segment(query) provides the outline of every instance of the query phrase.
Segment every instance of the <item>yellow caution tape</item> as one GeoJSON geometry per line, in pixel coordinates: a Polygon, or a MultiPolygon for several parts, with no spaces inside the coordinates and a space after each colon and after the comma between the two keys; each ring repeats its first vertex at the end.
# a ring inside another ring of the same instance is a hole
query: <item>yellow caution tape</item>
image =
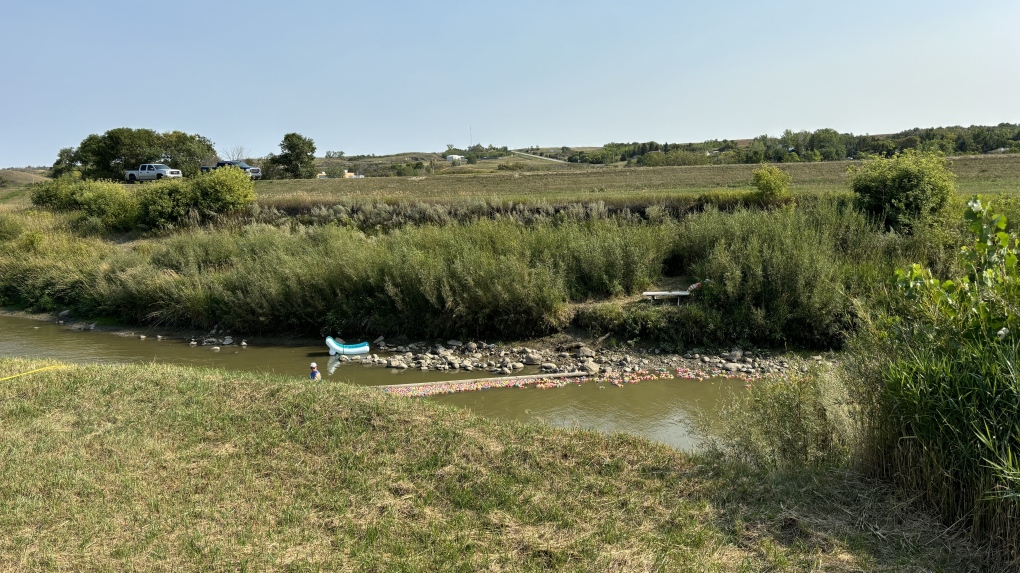
{"type": "Polygon", "coordinates": [[[0,378],[0,382],[26,375],[46,370],[58,368],[62,368],[62,365],[53,365],[33,370],[21,373],[11,376],[3,378],[0,378]]]}

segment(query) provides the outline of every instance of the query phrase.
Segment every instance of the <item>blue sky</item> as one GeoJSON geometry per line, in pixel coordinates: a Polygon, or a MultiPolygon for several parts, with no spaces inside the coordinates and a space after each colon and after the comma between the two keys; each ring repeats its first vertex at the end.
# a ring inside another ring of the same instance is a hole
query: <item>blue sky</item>
{"type": "Polygon", "coordinates": [[[295,131],[314,139],[320,155],[329,149],[354,154],[444,150],[447,144],[598,146],[610,141],[696,141],[827,127],[858,133],[886,133],[913,127],[1020,122],[1020,42],[1015,41],[1020,2],[865,1],[673,2],[633,1],[519,2],[199,2],[145,3],[99,0],[87,3],[19,0],[3,6],[4,33],[0,37],[0,64],[6,84],[0,92],[0,166],[50,165],[61,147],[76,146],[85,136],[117,127],[180,130],[209,137],[221,151],[240,144],[256,157],[276,151],[284,133],[295,131]]]}

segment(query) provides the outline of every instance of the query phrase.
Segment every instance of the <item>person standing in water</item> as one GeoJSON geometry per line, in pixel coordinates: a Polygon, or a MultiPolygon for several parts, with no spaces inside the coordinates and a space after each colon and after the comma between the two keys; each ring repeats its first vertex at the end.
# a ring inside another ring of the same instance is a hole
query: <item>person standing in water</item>
{"type": "Polygon", "coordinates": [[[321,373],[317,369],[317,365],[314,361],[310,365],[311,369],[310,374],[310,379],[314,381],[321,380],[321,373]]]}

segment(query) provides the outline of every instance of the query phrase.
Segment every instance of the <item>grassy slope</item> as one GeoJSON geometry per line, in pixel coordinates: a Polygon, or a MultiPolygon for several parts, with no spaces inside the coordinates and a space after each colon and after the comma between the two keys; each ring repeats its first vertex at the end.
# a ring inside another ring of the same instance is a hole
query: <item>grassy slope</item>
{"type": "MultiPolygon", "coordinates": [[[[499,173],[475,173],[462,175],[409,178],[370,178],[359,180],[299,180],[259,182],[257,187],[260,203],[283,207],[322,204],[341,198],[356,198],[398,201],[405,200],[448,201],[497,198],[507,200],[580,201],[609,200],[626,197],[635,193],[668,195],[678,192],[696,193],[724,189],[749,189],[753,165],[709,166],[617,169],[592,167],[549,172],[499,173]]],[[[1020,189],[1020,155],[952,157],[954,171],[958,176],[958,187],[961,194],[1006,192],[1020,189]]],[[[855,162],[824,162],[781,165],[793,178],[793,191],[846,191],[845,172],[855,162]]]]}
{"type": "Polygon", "coordinates": [[[48,178],[40,175],[19,170],[2,169],[0,172],[0,179],[4,179],[13,184],[18,184],[35,183],[44,181],[48,178]]]}
{"type": "MultiPolygon", "coordinates": [[[[316,384],[278,377],[162,366],[69,366],[13,379],[0,384],[0,570],[192,570],[539,571],[750,571],[969,570],[982,554],[943,533],[944,529],[902,507],[889,493],[848,475],[758,476],[637,439],[487,420],[427,402],[406,400],[337,383],[316,384]]],[[[40,367],[40,362],[2,358],[0,378],[40,367]]]]}

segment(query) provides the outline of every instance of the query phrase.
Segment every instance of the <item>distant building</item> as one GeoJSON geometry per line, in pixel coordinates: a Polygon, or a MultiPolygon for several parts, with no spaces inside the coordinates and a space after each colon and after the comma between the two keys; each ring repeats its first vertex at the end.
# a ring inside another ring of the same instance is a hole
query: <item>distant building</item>
{"type": "Polygon", "coordinates": [[[465,157],[464,156],[451,154],[446,156],[446,160],[452,163],[452,162],[459,161],[464,161],[465,157]]]}

